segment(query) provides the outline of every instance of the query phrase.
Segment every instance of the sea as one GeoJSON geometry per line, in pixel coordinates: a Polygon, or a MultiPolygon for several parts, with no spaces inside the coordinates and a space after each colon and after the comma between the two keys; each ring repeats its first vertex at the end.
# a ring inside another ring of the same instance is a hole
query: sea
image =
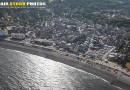
{"type": "Polygon", "coordinates": [[[30,54],[19,51],[7,49],[0,48],[0,90],[122,90],[114,86],[109,85],[109,83],[103,79],[92,74],[86,72],[82,70],[77,69],[68,65],[63,64],[59,62],[54,61],[46,58],[35,55],[30,54]]]}

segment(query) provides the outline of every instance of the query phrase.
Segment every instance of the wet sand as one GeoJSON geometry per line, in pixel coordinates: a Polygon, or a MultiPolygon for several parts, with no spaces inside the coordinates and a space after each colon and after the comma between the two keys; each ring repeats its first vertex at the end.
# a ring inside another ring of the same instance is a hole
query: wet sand
{"type": "MultiPolygon", "coordinates": [[[[44,57],[48,58],[52,60],[66,64],[71,66],[85,71],[89,73],[91,73],[100,77],[110,82],[111,82],[116,79],[116,77],[120,76],[116,74],[115,74],[104,69],[100,69],[92,66],[88,64],[86,64],[82,62],[75,59],[73,59],[69,57],[62,55],[59,54],[54,52],[45,51],[29,47],[26,47],[21,45],[13,44],[6,42],[1,42],[0,40],[0,47],[8,49],[16,50],[26,52],[24,53],[28,53],[44,57]]],[[[122,76],[121,78],[116,81],[113,85],[117,86],[125,90],[130,90],[130,78],[125,76],[122,76]]]]}

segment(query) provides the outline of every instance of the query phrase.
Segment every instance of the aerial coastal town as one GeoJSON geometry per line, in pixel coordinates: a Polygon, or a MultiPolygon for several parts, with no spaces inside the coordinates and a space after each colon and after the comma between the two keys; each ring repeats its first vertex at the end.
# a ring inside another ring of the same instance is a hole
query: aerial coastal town
{"type": "MultiPolygon", "coordinates": [[[[57,14],[55,14],[59,12],[53,8],[50,3],[50,7],[48,4],[45,8],[39,9],[35,9],[32,13],[32,9],[14,9],[16,10],[11,9],[9,13],[9,9],[2,9],[2,11],[0,21],[0,42],[5,41],[15,42],[20,43],[24,43],[25,46],[37,46],[44,47],[52,49],[58,53],[61,54],[65,55],[65,56],[74,58],[80,61],[88,64],[92,66],[97,67],[101,69],[106,69],[117,74],[125,73],[126,75],[130,76],[130,71],[129,73],[130,65],[130,50],[129,25],[128,27],[126,23],[124,27],[124,25],[120,24],[126,20],[130,21],[129,20],[130,16],[126,14],[125,15],[123,14],[127,12],[126,11],[121,9],[111,9],[95,11],[95,10],[90,12],[92,12],[89,19],[87,18],[82,17],[81,15],[77,16],[78,9],[74,9],[72,12],[70,8],[71,7],[63,7],[65,8],[64,13],[57,14]],[[100,20],[108,18],[111,19],[116,18],[116,20],[110,22],[118,22],[118,25],[106,23],[100,20]],[[97,17],[96,19],[94,18],[97,17]]],[[[49,2],[54,4],[57,3],[62,3],[57,1],[58,2],[49,2]]],[[[83,7],[82,10],[84,9],[83,7]]],[[[60,8],[59,11],[60,13],[60,8]]]]}

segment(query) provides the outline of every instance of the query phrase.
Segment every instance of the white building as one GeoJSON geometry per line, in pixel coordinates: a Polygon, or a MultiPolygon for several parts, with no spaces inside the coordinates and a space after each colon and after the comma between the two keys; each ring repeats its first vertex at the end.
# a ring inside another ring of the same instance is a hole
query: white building
{"type": "Polygon", "coordinates": [[[30,31],[29,30],[26,34],[26,36],[30,37],[31,38],[36,38],[36,36],[34,32],[30,31]]]}
{"type": "Polygon", "coordinates": [[[12,40],[13,39],[19,39],[20,40],[25,39],[25,34],[15,33],[11,33],[12,40]]]}
{"type": "Polygon", "coordinates": [[[0,30],[0,36],[8,36],[8,30],[0,30]]]}

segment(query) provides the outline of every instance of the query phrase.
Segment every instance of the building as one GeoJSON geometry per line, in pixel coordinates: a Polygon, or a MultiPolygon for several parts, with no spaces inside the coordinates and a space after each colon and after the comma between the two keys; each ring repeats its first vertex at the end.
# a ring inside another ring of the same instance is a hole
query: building
{"type": "Polygon", "coordinates": [[[26,37],[27,36],[30,38],[36,38],[36,36],[34,32],[33,31],[29,31],[26,33],[26,37]]]}
{"type": "Polygon", "coordinates": [[[11,33],[11,35],[12,39],[16,39],[21,40],[25,39],[25,34],[15,33],[11,33]]]}
{"type": "Polygon", "coordinates": [[[15,33],[16,31],[15,32],[16,26],[9,26],[7,27],[6,27],[8,31],[8,34],[15,33]]]}
{"type": "Polygon", "coordinates": [[[125,60],[126,56],[125,54],[117,53],[115,53],[111,52],[110,54],[109,52],[108,59],[108,60],[117,62],[121,62],[125,60]]]}
{"type": "Polygon", "coordinates": [[[8,36],[8,30],[0,30],[0,36],[8,36]]]}
{"type": "Polygon", "coordinates": [[[93,50],[99,50],[101,48],[95,44],[91,43],[89,46],[90,49],[93,50]]]}
{"type": "Polygon", "coordinates": [[[117,53],[109,53],[108,57],[108,61],[109,59],[111,61],[116,59],[117,55],[117,53]]]}

